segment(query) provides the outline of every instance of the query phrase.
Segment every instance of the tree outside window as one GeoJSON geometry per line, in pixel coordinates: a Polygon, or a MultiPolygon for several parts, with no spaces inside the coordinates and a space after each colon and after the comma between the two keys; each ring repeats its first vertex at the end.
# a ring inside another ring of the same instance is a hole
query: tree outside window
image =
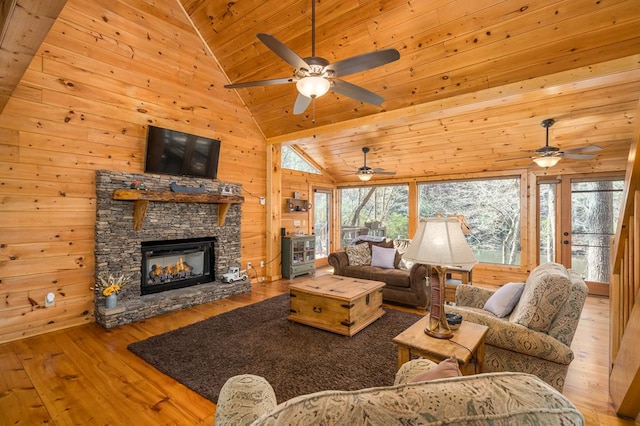
{"type": "Polygon", "coordinates": [[[472,231],[467,239],[474,253],[480,262],[513,265],[520,265],[520,179],[515,177],[483,180],[423,183],[418,185],[419,199],[419,216],[423,218],[434,217],[439,214],[444,215],[464,215],[472,231]]]}
{"type": "Polygon", "coordinates": [[[346,188],[340,189],[341,240],[342,247],[351,243],[354,239],[364,235],[382,237],[393,239],[408,238],[408,185],[390,185],[388,186],[374,186],[346,188]]]}
{"type": "Polygon", "coordinates": [[[614,180],[578,181],[572,183],[571,188],[572,195],[571,202],[572,211],[571,266],[587,280],[595,282],[609,282],[610,264],[610,252],[611,238],[615,233],[623,194],[624,180],[614,180]]]}
{"type": "Polygon", "coordinates": [[[288,146],[283,146],[281,152],[281,164],[282,168],[288,169],[317,174],[320,174],[320,171],[318,170],[305,159],[296,151],[292,148],[288,146]]]}

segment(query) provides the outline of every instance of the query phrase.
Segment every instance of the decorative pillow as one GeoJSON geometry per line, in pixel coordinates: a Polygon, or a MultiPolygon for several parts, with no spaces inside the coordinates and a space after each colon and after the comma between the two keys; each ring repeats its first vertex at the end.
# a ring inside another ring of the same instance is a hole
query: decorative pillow
{"type": "Polygon", "coordinates": [[[535,331],[547,333],[558,312],[568,299],[572,283],[565,267],[556,263],[546,263],[538,266],[530,273],[519,302],[510,316],[509,321],[520,324],[535,331]]]}
{"type": "Polygon", "coordinates": [[[407,261],[403,259],[403,255],[407,250],[412,240],[406,239],[393,239],[393,245],[396,249],[397,253],[396,254],[395,264],[395,268],[398,269],[410,270],[413,266],[413,262],[407,261]]]}
{"type": "Polygon", "coordinates": [[[345,246],[345,251],[347,255],[349,261],[349,265],[358,266],[367,266],[371,264],[371,252],[368,244],[359,244],[355,245],[345,246]]]}
{"type": "Polygon", "coordinates": [[[417,375],[409,380],[408,383],[414,383],[428,381],[438,379],[462,376],[456,357],[451,357],[442,361],[436,366],[424,372],[417,375]]]}
{"type": "Polygon", "coordinates": [[[375,245],[372,246],[371,262],[371,266],[375,266],[386,269],[395,269],[395,264],[396,248],[386,248],[375,245]]]}
{"type": "Polygon", "coordinates": [[[520,297],[524,289],[525,283],[508,283],[497,290],[486,302],[483,309],[488,311],[501,318],[508,316],[520,299],[520,297]]]}
{"type": "Polygon", "coordinates": [[[414,262],[407,260],[402,257],[398,265],[398,269],[409,271],[411,270],[414,264],[414,262]]]}

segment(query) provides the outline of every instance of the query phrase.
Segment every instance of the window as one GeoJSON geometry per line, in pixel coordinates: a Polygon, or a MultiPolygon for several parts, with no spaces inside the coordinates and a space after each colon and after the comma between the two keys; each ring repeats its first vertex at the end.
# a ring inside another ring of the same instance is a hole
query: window
{"type": "Polygon", "coordinates": [[[608,284],[610,280],[610,241],[616,230],[624,188],[624,179],[620,176],[604,176],[574,177],[566,176],[559,180],[548,180],[542,179],[538,182],[539,212],[539,227],[540,263],[555,261],[579,273],[586,280],[591,294],[607,295],[608,291],[602,284],[608,284]]]}
{"type": "Polygon", "coordinates": [[[556,235],[557,223],[556,219],[557,189],[555,182],[541,182],[539,185],[539,250],[539,263],[555,262],[557,257],[556,248],[556,235]]]}
{"type": "Polygon", "coordinates": [[[571,228],[571,268],[581,274],[587,281],[608,283],[610,270],[610,239],[615,233],[623,194],[624,180],[606,180],[595,180],[571,181],[571,215],[572,219],[571,228]]]}
{"type": "Polygon", "coordinates": [[[408,238],[408,185],[392,185],[388,186],[373,186],[346,188],[340,189],[341,241],[341,248],[349,244],[360,236],[386,237],[391,239],[408,238]]]}
{"type": "Polygon", "coordinates": [[[319,170],[318,170],[305,159],[294,149],[289,146],[283,146],[281,152],[281,167],[283,168],[305,172],[317,174],[321,174],[319,170]]]}
{"type": "Polygon", "coordinates": [[[467,221],[472,232],[467,239],[474,253],[480,262],[511,265],[520,265],[520,178],[514,177],[467,181],[456,181],[425,183],[418,185],[419,198],[418,205],[420,218],[434,217],[438,214],[447,215],[463,215],[467,221]]]}

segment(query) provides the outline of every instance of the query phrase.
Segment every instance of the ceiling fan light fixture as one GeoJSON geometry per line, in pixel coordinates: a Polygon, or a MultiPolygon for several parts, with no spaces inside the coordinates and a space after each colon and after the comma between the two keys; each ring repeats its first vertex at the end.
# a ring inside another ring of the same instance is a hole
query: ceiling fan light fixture
{"type": "Polygon", "coordinates": [[[329,91],[331,84],[329,80],[323,77],[317,76],[309,76],[301,79],[297,81],[296,86],[300,94],[309,98],[314,99],[321,96],[325,94],[329,91]]]}
{"type": "Polygon", "coordinates": [[[546,168],[552,167],[556,165],[561,159],[561,157],[555,156],[543,156],[541,157],[537,157],[532,160],[538,165],[538,166],[546,168]]]}
{"type": "Polygon", "coordinates": [[[357,175],[360,180],[364,182],[370,181],[373,175],[372,173],[365,173],[359,172],[357,175]]]}

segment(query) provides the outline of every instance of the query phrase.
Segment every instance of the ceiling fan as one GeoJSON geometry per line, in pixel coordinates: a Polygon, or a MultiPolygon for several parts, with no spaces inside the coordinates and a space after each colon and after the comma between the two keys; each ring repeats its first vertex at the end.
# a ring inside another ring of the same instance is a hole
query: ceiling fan
{"type": "Polygon", "coordinates": [[[356,174],[360,180],[365,182],[370,180],[374,174],[385,175],[395,175],[397,172],[387,171],[381,168],[371,168],[367,166],[366,157],[367,153],[371,150],[367,147],[363,147],[362,150],[364,158],[363,166],[357,169],[356,174]]]}
{"type": "MultiPolygon", "coordinates": [[[[531,158],[538,166],[547,168],[555,166],[562,158],[582,160],[587,160],[595,158],[596,154],[588,154],[588,153],[602,150],[602,148],[596,145],[591,145],[563,150],[557,147],[549,145],[549,128],[555,123],[554,119],[550,118],[544,120],[539,124],[546,129],[546,139],[545,146],[532,151],[525,151],[530,152],[534,155],[519,158],[531,158]]],[[[501,160],[505,161],[509,160],[501,160]]]]}
{"type": "Polygon", "coordinates": [[[257,34],[257,38],[282,59],[295,68],[293,77],[289,77],[230,84],[223,86],[229,89],[286,84],[295,82],[298,92],[297,98],[294,105],[294,114],[302,114],[310,104],[312,100],[323,95],[329,90],[368,104],[380,105],[384,100],[381,96],[359,86],[349,83],[337,78],[364,71],[398,60],[400,56],[399,52],[393,48],[376,51],[351,57],[331,64],[327,59],[315,55],[315,0],[312,0],[312,50],[311,56],[303,59],[287,46],[271,35],[263,33],[257,34]]]}

